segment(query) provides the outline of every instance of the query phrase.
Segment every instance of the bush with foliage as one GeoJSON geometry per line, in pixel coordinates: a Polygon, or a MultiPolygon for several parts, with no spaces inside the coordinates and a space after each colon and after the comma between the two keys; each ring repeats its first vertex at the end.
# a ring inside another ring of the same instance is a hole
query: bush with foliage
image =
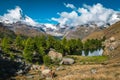
{"type": "Polygon", "coordinates": [[[46,54],[43,58],[44,63],[47,67],[48,66],[51,64],[51,58],[47,55],[46,54]]]}

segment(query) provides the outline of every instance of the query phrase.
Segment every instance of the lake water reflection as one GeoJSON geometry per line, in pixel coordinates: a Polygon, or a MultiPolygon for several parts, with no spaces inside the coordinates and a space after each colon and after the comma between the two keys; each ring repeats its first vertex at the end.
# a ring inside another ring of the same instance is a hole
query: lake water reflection
{"type": "Polygon", "coordinates": [[[93,52],[89,51],[88,52],[82,51],[82,56],[102,56],[103,52],[103,49],[98,49],[94,51],[93,52]]]}

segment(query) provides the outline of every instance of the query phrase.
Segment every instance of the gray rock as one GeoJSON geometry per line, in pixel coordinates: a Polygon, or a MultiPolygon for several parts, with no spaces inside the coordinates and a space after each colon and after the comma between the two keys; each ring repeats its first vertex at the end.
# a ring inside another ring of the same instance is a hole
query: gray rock
{"type": "Polygon", "coordinates": [[[24,71],[22,70],[20,70],[15,74],[19,75],[24,73],[24,71]]]}
{"type": "Polygon", "coordinates": [[[49,69],[45,69],[41,71],[41,77],[44,78],[53,78],[54,76],[54,71],[53,71],[49,69]]]}
{"type": "Polygon", "coordinates": [[[26,78],[30,79],[34,78],[34,76],[29,74],[25,76],[27,77],[26,78]]]}
{"type": "Polygon", "coordinates": [[[91,73],[94,74],[98,71],[95,69],[91,69],[91,73]]]}
{"type": "Polygon", "coordinates": [[[63,58],[61,62],[59,63],[62,64],[70,65],[74,63],[74,59],[70,58],[63,58]]]}

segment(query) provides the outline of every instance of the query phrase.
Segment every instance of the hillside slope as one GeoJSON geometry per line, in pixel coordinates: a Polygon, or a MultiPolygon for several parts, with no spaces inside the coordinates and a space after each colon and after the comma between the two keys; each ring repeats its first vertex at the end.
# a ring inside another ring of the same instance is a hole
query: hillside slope
{"type": "Polygon", "coordinates": [[[120,21],[116,23],[105,29],[101,31],[96,31],[90,34],[82,40],[93,39],[94,38],[95,39],[99,39],[104,36],[107,38],[105,39],[107,39],[113,36],[114,37],[118,40],[120,39],[120,21]]]}
{"type": "Polygon", "coordinates": [[[102,31],[94,32],[89,35],[82,40],[84,41],[88,39],[94,39],[92,38],[96,39],[100,39],[105,36],[106,39],[104,43],[105,48],[104,49],[104,55],[109,55],[111,58],[117,60],[115,59],[120,58],[120,51],[119,53],[120,49],[120,21],[116,23],[107,28],[102,31]],[[111,39],[114,39],[112,42],[111,39]]]}
{"type": "Polygon", "coordinates": [[[33,28],[33,27],[26,24],[25,24],[18,22],[17,23],[9,24],[0,23],[0,28],[1,32],[0,33],[5,35],[2,36],[6,35],[12,36],[16,35],[20,35],[32,37],[37,36],[45,35],[46,34],[42,31],[40,31],[38,30],[33,28]],[[10,35],[10,34],[11,34],[12,35],[10,35]]]}
{"type": "Polygon", "coordinates": [[[7,28],[5,25],[4,27],[2,23],[0,23],[0,38],[5,37],[3,36],[10,37],[15,37],[15,33],[7,28]]]}

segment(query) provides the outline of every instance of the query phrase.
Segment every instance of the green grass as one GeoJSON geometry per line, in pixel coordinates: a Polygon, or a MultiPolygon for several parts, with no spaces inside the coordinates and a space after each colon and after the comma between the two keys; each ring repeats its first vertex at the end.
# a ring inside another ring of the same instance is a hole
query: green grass
{"type": "Polygon", "coordinates": [[[88,63],[86,64],[95,63],[102,63],[108,60],[108,57],[106,56],[81,56],[71,55],[73,56],[68,56],[66,57],[70,57],[74,59],[76,63],[80,63],[84,64],[88,63]]]}

